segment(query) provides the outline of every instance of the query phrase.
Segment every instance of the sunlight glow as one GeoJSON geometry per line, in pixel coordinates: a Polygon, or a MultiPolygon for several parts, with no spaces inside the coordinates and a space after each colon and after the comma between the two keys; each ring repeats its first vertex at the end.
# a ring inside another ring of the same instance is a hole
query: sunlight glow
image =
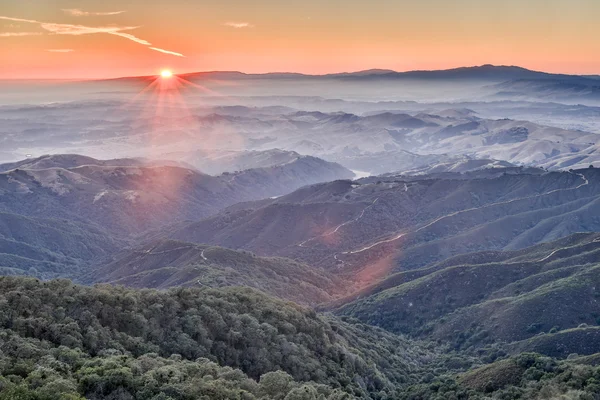
{"type": "Polygon", "coordinates": [[[161,71],[161,77],[164,78],[171,78],[173,75],[171,71],[169,70],[165,70],[161,71]]]}

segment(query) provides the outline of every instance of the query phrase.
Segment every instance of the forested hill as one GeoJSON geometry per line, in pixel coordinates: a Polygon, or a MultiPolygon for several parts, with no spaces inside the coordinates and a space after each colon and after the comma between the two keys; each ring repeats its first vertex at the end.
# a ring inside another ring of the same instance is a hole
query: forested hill
{"type": "Polygon", "coordinates": [[[600,233],[579,233],[553,242],[545,243],[517,251],[490,251],[459,255],[424,269],[398,273],[348,298],[339,300],[337,313],[357,318],[366,323],[382,327],[390,331],[423,338],[443,340],[462,350],[480,348],[487,345],[504,346],[509,353],[516,354],[526,351],[533,351],[555,357],[566,358],[571,354],[589,355],[599,352],[600,318],[597,300],[600,296],[600,233]]]}
{"type": "Polygon", "coordinates": [[[433,353],[403,338],[372,327],[348,324],[338,319],[323,317],[308,309],[272,298],[248,288],[207,289],[178,288],[165,291],[128,289],[117,286],[78,287],[67,280],[41,281],[32,278],[0,277],[0,340],[3,344],[0,356],[0,399],[124,399],[298,399],[389,398],[402,387],[415,382],[426,362],[433,360],[433,353]],[[313,397],[302,397],[306,392],[313,397]]]}
{"type": "Polygon", "coordinates": [[[159,240],[117,253],[112,262],[94,267],[78,281],[86,284],[101,283],[119,284],[136,288],[153,288],[162,289],[179,286],[209,287],[242,286],[252,287],[279,298],[293,301],[299,304],[312,305],[330,301],[346,289],[344,281],[331,272],[286,258],[273,258],[259,257],[249,252],[169,240],[159,240]]]}
{"type": "Polygon", "coordinates": [[[600,358],[596,355],[559,360],[527,353],[481,366],[474,357],[452,352],[443,355],[431,344],[412,341],[369,326],[347,322],[333,317],[320,316],[308,309],[268,297],[252,289],[201,289],[179,288],[166,291],[126,289],[118,286],[79,287],[66,280],[40,281],[33,278],[1,277],[0,285],[0,400],[228,400],[341,400],[360,399],[439,400],[540,399],[595,400],[600,394],[600,358]]]}

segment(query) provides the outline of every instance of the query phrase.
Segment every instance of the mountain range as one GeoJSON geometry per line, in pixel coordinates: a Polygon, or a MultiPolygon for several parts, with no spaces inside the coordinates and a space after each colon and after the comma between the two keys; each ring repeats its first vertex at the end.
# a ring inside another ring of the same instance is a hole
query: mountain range
{"type": "MultiPolygon", "coordinates": [[[[363,79],[383,78],[432,79],[475,79],[504,81],[522,79],[556,79],[560,78],[567,79],[579,77],[593,80],[595,76],[584,76],[550,73],[531,70],[517,66],[493,65],[487,64],[479,66],[463,67],[441,70],[418,70],[401,72],[385,69],[372,69],[354,72],[338,73],[315,75],[287,72],[279,72],[256,74],[250,74],[237,71],[210,71],[179,74],[183,78],[192,80],[209,79],[224,79],[228,80],[241,79],[284,79],[311,78],[316,79],[320,78],[363,79]]],[[[128,77],[118,78],[118,81],[153,78],[150,76],[144,77],[128,77]]]]}
{"type": "Polygon", "coordinates": [[[543,73],[512,66],[485,65],[447,70],[399,72],[379,69],[317,76],[291,73],[247,74],[236,72],[212,72],[94,81],[0,83],[0,141],[0,400],[108,399],[381,400],[600,400],[600,150],[600,77],[543,73]]]}
{"type": "Polygon", "coordinates": [[[351,275],[359,286],[380,278],[393,271],[418,268],[457,254],[481,250],[519,249],[544,241],[550,241],[575,232],[598,230],[598,218],[588,216],[598,205],[598,170],[594,168],[569,172],[547,172],[537,169],[497,168],[473,173],[473,178],[463,174],[406,177],[394,175],[366,178],[356,181],[338,181],[305,187],[276,199],[243,205],[197,222],[172,228],[168,235],[176,239],[249,250],[261,255],[289,257],[351,275]]]}
{"type": "Polygon", "coordinates": [[[284,164],[223,175],[215,177],[168,162],[164,164],[131,159],[102,161],[76,155],[48,156],[0,166],[0,209],[2,250],[0,266],[11,269],[37,271],[44,276],[48,272],[58,273],[67,266],[73,269],[128,245],[147,230],[156,229],[178,222],[206,217],[234,203],[271,197],[284,194],[306,184],[353,176],[352,172],[338,165],[312,157],[298,157],[284,164]]]}
{"type": "MultiPolygon", "coordinates": [[[[84,147],[86,155],[105,158],[126,157],[120,161],[133,166],[142,160],[160,165],[196,169],[211,175],[262,168],[268,168],[298,160],[304,155],[337,163],[348,169],[372,175],[407,171],[458,162],[465,159],[500,161],[517,165],[536,166],[555,170],[586,167],[600,161],[596,137],[598,111],[593,108],[555,112],[556,107],[549,105],[538,109],[538,122],[481,115],[473,109],[464,107],[428,109],[425,104],[379,104],[379,111],[359,112],[333,112],[309,111],[288,107],[197,106],[191,115],[163,110],[156,116],[144,116],[147,103],[125,104],[119,101],[74,103],[23,108],[0,107],[0,117],[8,120],[0,129],[0,144],[4,149],[35,158],[39,154],[52,153],[56,147],[77,151],[84,147]],[[111,110],[111,120],[97,121],[93,116],[101,109],[111,110]],[[543,121],[548,114],[554,115],[552,125],[543,121]],[[389,111],[388,107],[409,108],[389,111]]],[[[343,102],[332,107],[354,108],[363,106],[343,102]]],[[[512,115],[522,119],[524,112],[511,111],[512,115]]],[[[312,101],[303,107],[319,107],[319,103],[312,101]]],[[[479,107],[482,112],[491,113],[479,107]]]]}

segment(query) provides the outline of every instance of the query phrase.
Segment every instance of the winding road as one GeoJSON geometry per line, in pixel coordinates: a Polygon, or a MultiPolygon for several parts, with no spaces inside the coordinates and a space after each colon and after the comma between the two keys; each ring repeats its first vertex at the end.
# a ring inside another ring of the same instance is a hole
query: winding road
{"type": "Polygon", "coordinates": [[[358,216],[339,225],[332,231],[327,232],[311,238],[302,242],[297,245],[300,247],[305,247],[305,244],[316,239],[332,235],[336,233],[343,227],[352,223],[356,222],[362,218],[367,210],[375,205],[375,203],[379,200],[378,196],[371,204],[364,208],[358,216]]]}
{"type": "Polygon", "coordinates": [[[575,174],[583,179],[583,183],[574,188],[557,189],[537,195],[523,197],[501,202],[493,203],[478,207],[471,208],[450,213],[440,217],[421,227],[413,231],[400,233],[393,237],[388,239],[382,240],[360,249],[351,251],[344,252],[340,253],[346,255],[357,254],[369,250],[379,245],[395,241],[410,233],[417,233],[432,226],[442,220],[456,216],[465,213],[511,203],[519,201],[541,197],[562,191],[570,191],[580,189],[580,188],[589,184],[588,179],[582,174],[575,174]]]}
{"type": "MultiPolygon", "coordinates": [[[[352,250],[334,254],[333,257],[337,262],[344,262],[337,256],[342,255],[352,255],[361,253],[372,249],[383,244],[394,242],[407,235],[417,233],[432,226],[441,221],[461,214],[484,209],[501,205],[509,204],[520,201],[537,198],[559,192],[577,190],[585,186],[589,185],[589,180],[582,174],[574,174],[582,179],[583,183],[573,188],[568,188],[556,189],[540,194],[522,197],[500,202],[492,203],[477,207],[461,210],[444,215],[422,226],[415,230],[409,231],[404,231],[396,234],[390,238],[384,239],[355,250],[352,250]]],[[[358,216],[339,225],[332,231],[316,236],[297,245],[304,248],[306,244],[318,238],[328,236],[338,232],[343,227],[360,220],[368,209],[374,206],[379,199],[379,196],[368,206],[364,208],[358,216]]],[[[409,189],[405,184],[405,191],[409,189]]],[[[545,259],[550,257],[554,254],[550,254],[545,259]]]]}

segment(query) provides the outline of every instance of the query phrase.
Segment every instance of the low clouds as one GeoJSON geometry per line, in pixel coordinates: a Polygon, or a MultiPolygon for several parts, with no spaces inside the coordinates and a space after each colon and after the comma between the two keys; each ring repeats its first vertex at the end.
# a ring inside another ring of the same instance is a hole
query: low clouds
{"type": "MultiPolygon", "coordinates": [[[[103,33],[121,37],[145,46],[150,46],[153,44],[148,41],[129,33],[124,32],[140,28],[137,26],[115,26],[93,27],[82,25],[55,23],[51,23],[34,20],[16,18],[4,16],[0,16],[0,20],[4,20],[16,22],[21,22],[39,25],[43,29],[53,34],[62,35],[70,35],[77,36],[91,34],[99,34],[103,33]]],[[[152,50],[167,54],[181,57],[185,57],[183,54],[154,47],[148,47],[152,50]]],[[[18,34],[7,33],[7,36],[28,36],[16,33],[18,34]]]]}
{"type": "Polygon", "coordinates": [[[48,49],[45,51],[56,53],[67,53],[74,52],[74,50],[72,49],[48,49]]]}
{"type": "Polygon", "coordinates": [[[238,29],[247,28],[252,28],[255,26],[247,22],[227,22],[223,25],[230,27],[238,29]]]}
{"type": "Polygon", "coordinates": [[[84,11],[80,9],[62,9],[62,11],[69,15],[78,17],[97,16],[108,16],[121,14],[125,12],[125,11],[100,12],[90,12],[84,11]]]}

